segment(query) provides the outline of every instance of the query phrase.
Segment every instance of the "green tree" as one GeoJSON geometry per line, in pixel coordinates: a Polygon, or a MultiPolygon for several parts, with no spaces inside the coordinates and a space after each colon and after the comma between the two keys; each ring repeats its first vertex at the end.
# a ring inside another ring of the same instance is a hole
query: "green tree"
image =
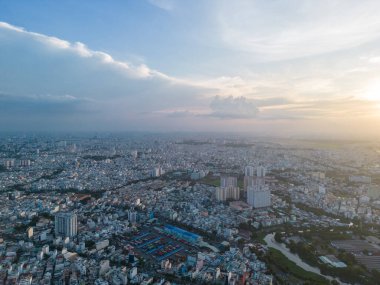
{"type": "Polygon", "coordinates": [[[282,241],[282,234],[280,232],[276,232],[274,236],[275,241],[279,243],[283,242],[282,241]]]}

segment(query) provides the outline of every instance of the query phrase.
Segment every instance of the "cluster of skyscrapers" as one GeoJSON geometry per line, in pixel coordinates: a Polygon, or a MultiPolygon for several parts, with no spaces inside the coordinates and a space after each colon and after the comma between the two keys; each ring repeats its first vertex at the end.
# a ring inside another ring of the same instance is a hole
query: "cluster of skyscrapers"
{"type": "MultiPolygon", "coordinates": [[[[268,207],[271,205],[271,193],[269,187],[265,181],[266,172],[266,168],[262,166],[255,167],[251,166],[246,166],[244,173],[244,192],[243,196],[246,197],[248,204],[255,208],[268,207]]],[[[238,181],[237,177],[233,176],[221,176],[220,185],[216,190],[216,199],[219,201],[236,200],[240,200],[240,189],[238,186],[238,181]]]]}

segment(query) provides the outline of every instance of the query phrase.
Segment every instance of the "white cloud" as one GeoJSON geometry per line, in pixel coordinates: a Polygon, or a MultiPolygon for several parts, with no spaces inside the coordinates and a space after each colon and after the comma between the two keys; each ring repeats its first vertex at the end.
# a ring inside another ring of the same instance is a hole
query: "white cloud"
{"type": "Polygon", "coordinates": [[[5,22],[0,22],[0,28],[2,28],[12,30],[19,32],[23,32],[24,30],[22,28],[11,25],[5,22]]]}
{"type": "Polygon", "coordinates": [[[378,57],[372,57],[367,60],[371,63],[377,64],[380,63],[380,56],[376,56],[378,57]]]}
{"type": "Polygon", "coordinates": [[[210,102],[210,107],[212,111],[209,115],[210,116],[216,117],[224,119],[250,119],[255,118],[258,112],[257,103],[253,100],[251,100],[244,97],[233,97],[231,96],[227,97],[223,97],[217,96],[210,102]]]}
{"type": "MultiPolygon", "coordinates": [[[[20,126],[27,128],[28,123],[33,122],[33,116],[40,124],[34,122],[36,126],[40,125],[46,127],[49,121],[43,118],[43,114],[54,114],[54,119],[68,121],[64,114],[70,114],[70,120],[82,121],[86,118],[87,126],[107,128],[105,124],[111,123],[113,129],[128,129],[133,124],[135,128],[141,125],[149,125],[149,121],[157,110],[168,108],[180,108],[198,104],[202,94],[207,93],[207,88],[194,85],[190,82],[174,78],[152,69],[144,64],[135,65],[117,60],[107,53],[92,50],[84,44],[79,42],[73,43],[53,37],[32,32],[4,23],[0,23],[0,85],[2,89],[1,103],[3,111],[0,115],[0,121],[4,121],[3,115],[7,117],[7,121],[20,122],[20,126]],[[21,114],[27,112],[31,119],[23,126],[19,118],[21,114]],[[39,120],[43,120],[43,125],[39,120]]],[[[51,122],[67,128],[68,126],[51,118],[51,122]]]]}
{"type": "Polygon", "coordinates": [[[77,51],[80,51],[75,47],[77,46],[71,46],[71,44],[69,42],[59,39],[55,37],[49,37],[34,33],[35,34],[30,33],[37,39],[40,39],[43,43],[47,43],[57,48],[66,49],[71,48],[77,51]]]}
{"type": "Polygon", "coordinates": [[[93,56],[93,54],[84,44],[80,42],[76,42],[73,46],[73,49],[77,51],[79,55],[81,55],[83,57],[89,57],[93,56]]]}
{"type": "Polygon", "coordinates": [[[122,69],[128,73],[128,75],[138,77],[161,76],[169,79],[169,77],[155,70],[151,70],[148,66],[144,65],[134,66],[128,63],[120,61],[114,60],[111,55],[100,51],[95,51],[90,49],[84,44],[80,42],[71,43],[67,41],[58,38],[37,33],[33,32],[29,32],[22,28],[16,27],[7,23],[0,22],[0,29],[4,29],[9,31],[13,31],[23,35],[31,40],[38,41],[44,45],[48,47],[61,49],[70,51],[81,57],[99,59],[103,62],[111,64],[115,67],[122,69]]]}
{"type": "Polygon", "coordinates": [[[238,1],[229,1],[216,1],[215,7],[221,38],[229,48],[247,52],[258,61],[284,60],[327,53],[356,47],[379,39],[380,35],[380,20],[378,13],[380,6],[380,1],[361,1],[349,0],[333,1],[327,0],[315,1],[311,0],[299,1],[252,1],[248,0],[238,1]]]}

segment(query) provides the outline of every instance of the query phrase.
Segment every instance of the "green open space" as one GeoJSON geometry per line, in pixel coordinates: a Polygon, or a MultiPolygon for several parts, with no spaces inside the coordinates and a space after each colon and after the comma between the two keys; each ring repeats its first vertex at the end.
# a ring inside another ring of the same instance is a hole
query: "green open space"
{"type": "Polygon", "coordinates": [[[298,266],[292,261],[290,260],[278,250],[270,248],[266,257],[268,263],[272,270],[272,271],[276,271],[276,268],[283,272],[293,276],[301,280],[308,281],[316,285],[330,284],[330,282],[325,278],[319,275],[312,272],[307,271],[298,266]]]}

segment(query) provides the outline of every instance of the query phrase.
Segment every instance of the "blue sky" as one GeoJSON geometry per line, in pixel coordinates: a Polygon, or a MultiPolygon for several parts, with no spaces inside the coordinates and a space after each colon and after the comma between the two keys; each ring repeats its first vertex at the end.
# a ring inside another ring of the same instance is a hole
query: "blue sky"
{"type": "Polygon", "coordinates": [[[201,54],[209,55],[213,53],[213,48],[199,42],[192,33],[197,33],[195,24],[198,25],[204,11],[195,7],[186,7],[172,4],[176,9],[174,13],[152,4],[160,1],[137,1],[133,0],[111,1],[90,0],[78,1],[36,1],[26,1],[1,1],[0,18],[5,22],[47,35],[51,35],[72,42],[80,41],[95,50],[100,50],[111,54],[117,59],[127,61],[149,61],[150,66],[168,73],[185,74],[186,69],[180,68],[178,62],[185,62],[189,69],[193,66],[192,62],[201,54]]]}
{"type": "Polygon", "coordinates": [[[313,1],[306,0],[262,1],[239,0],[179,1],[174,0],[104,1],[93,0],[71,1],[0,1],[0,130],[105,130],[112,131],[135,130],[164,131],[240,131],[263,134],[294,135],[355,136],[370,137],[377,136],[380,124],[380,19],[377,14],[380,8],[380,1],[329,0],[313,1]],[[368,128],[360,128],[364,123],[368,128]]]}

